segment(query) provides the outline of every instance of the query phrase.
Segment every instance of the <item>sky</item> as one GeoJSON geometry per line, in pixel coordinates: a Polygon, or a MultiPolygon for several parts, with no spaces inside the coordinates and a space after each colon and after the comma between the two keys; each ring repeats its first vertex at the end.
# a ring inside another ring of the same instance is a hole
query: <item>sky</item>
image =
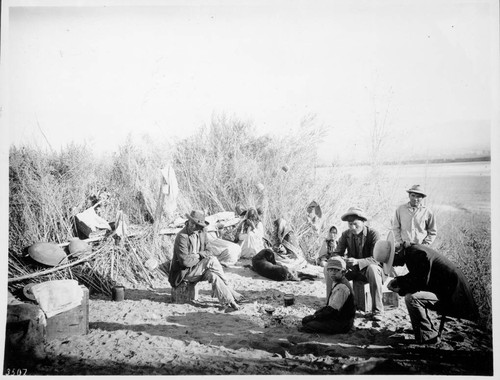
{"type": "Polygon", "coordinates": [[[2,116],[3,132],[11,145],[32,144],[48,149],[59,149],[72,142],[86,142],[98,152],[112,152],[131,134],[139,139],[142,134],[169,141],[188,136],[220,114],[251,123],[259,134],[288,134],[300,127],[302,121],[312,117],[315,124],[324,128],[324,142],[316,146],[322,162],[369,160],[371,143],[377,125],[383,132],[382,159],[405,159],[486,152],[490,150],[490,130],[499,117],[498,74],[499,67],[498,4],[494,1],[403,1],[278,0],[258,1],[87,1],[83,7],[76,1],[25,1],[6,1],[2,6],[2,52],[3,85],[2,116]]]}

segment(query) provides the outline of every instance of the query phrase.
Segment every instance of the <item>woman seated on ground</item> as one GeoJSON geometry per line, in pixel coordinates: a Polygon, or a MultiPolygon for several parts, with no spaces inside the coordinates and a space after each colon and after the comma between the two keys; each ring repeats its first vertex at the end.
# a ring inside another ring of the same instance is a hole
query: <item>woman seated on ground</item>
{"type": "Polygon", "coordinates": [[[258,252],[264,249],[264,227],[256,208],[249,208],[244,217],[244,218],[236,228],[236,240],[241,247],[241,258],[251,258],[258,252]]]}
{"type": "Polygon", "coordinates": [[[298,240],[291,228],[283,218],[280,218],[274,221],[274,231],[273,248],[276,263],[284,266],[293,271],[299,270],[307,266],[307,262],[299,245],[298,240]]]}
{"type": "Polygon", "coordinates": [[[317,261],[318,265],[323,266],[325,265],[328,258],[331,257],[334,251],[338,244],[338,231],[336,226],[332,225],[329,230],[324,241],[323,242],[319,252],[317,261]]]}

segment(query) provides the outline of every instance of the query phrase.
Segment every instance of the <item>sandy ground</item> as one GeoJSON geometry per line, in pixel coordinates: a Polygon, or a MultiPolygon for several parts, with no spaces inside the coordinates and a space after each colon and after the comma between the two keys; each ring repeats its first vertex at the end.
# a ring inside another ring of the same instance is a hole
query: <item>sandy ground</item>
{"type": "Polygon", "coordinates": [[[226,269],[227,276],[235,289],[245,295],[249,301],[238,311],[227,313],[212,296],[209,283],[201,283],[198,300],[190,304],[170,304],[170,287],[166,278],[153,288],[135,289],[127,288],[124,302],[115,302],[103,296],[91,295],[89,309],[89,334],[48,342],[45,346],[45,359],[30,363],[30,374],[51,375],[198,375],[343,374],[425,374],[448,375],[492,375],[493,361],[491,335],[470,322],[454,320],[447,322],[442,342],[432,346],[420,346],[391,337],[395,335],[411,340],[411,326],[402,297],[399,308],[386,311],[384,322],[369,321],[361,311],[357,313],[354,327],[348,334],[328,335],[301,333],[297,329],[302,317],[312,313],[323,304],[325,289],[321,267],[310,266],[307,272],[318,275],[318,279],[298,282],[275,282],[261,277],[245,266],[249,261],[241,261],[234,267],[226,269]],[[295,294],[295,305],[284,308],[283,296],[288,293],[295,294]],[[275,308],[273,315],[265,311],[271,306],[275,308]]]}

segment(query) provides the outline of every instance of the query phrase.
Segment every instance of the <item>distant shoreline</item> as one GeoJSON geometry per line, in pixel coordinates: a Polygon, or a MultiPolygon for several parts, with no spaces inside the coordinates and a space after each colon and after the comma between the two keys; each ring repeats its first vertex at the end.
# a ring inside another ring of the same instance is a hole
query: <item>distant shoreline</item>
{"type": "MultiPolygon", "coordinates": [[[[453,163],[468,162],[472,162],[491,161],[491,156],[480,156],[482,157],[464,158],[446,158],[426,159],[410,160],[406,160],[398,162],[400,164],[421,164],[444,163],[453,163]]],[[[397,162],[382,162],[383,165],[391,164],[395,164],[397,162]]]]}
{"type": "MultiPolygon", "coordinates": [[[[423,159],[406,160],[398,161],[385,161],[380,163],[380,165],[401,165],[424,164],[435,164],[452,163],[475,162],[491,162],[491,156],[482,156],[478,157],[458,158],[445,158],[423,159]]],[[[364,166],[371,165],[371,162],[363,162],[359,163],[356,163],[348,166],[364,166]]],[[[345,166],[343,165],[336,165],[333,164],[329,165],[321,165],[316,167],[323,168],[333,166],[345,166]]]]}

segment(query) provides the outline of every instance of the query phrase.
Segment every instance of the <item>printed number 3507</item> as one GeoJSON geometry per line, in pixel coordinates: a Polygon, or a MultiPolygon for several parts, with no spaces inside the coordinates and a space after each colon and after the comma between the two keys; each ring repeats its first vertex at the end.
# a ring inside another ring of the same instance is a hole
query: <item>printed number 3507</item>
{"type": "Polygon", "coordinates": [[[27,369],[15,369],[7,368],[6,371],[5,375],[26,375],[27,371],[27,369]]]}

